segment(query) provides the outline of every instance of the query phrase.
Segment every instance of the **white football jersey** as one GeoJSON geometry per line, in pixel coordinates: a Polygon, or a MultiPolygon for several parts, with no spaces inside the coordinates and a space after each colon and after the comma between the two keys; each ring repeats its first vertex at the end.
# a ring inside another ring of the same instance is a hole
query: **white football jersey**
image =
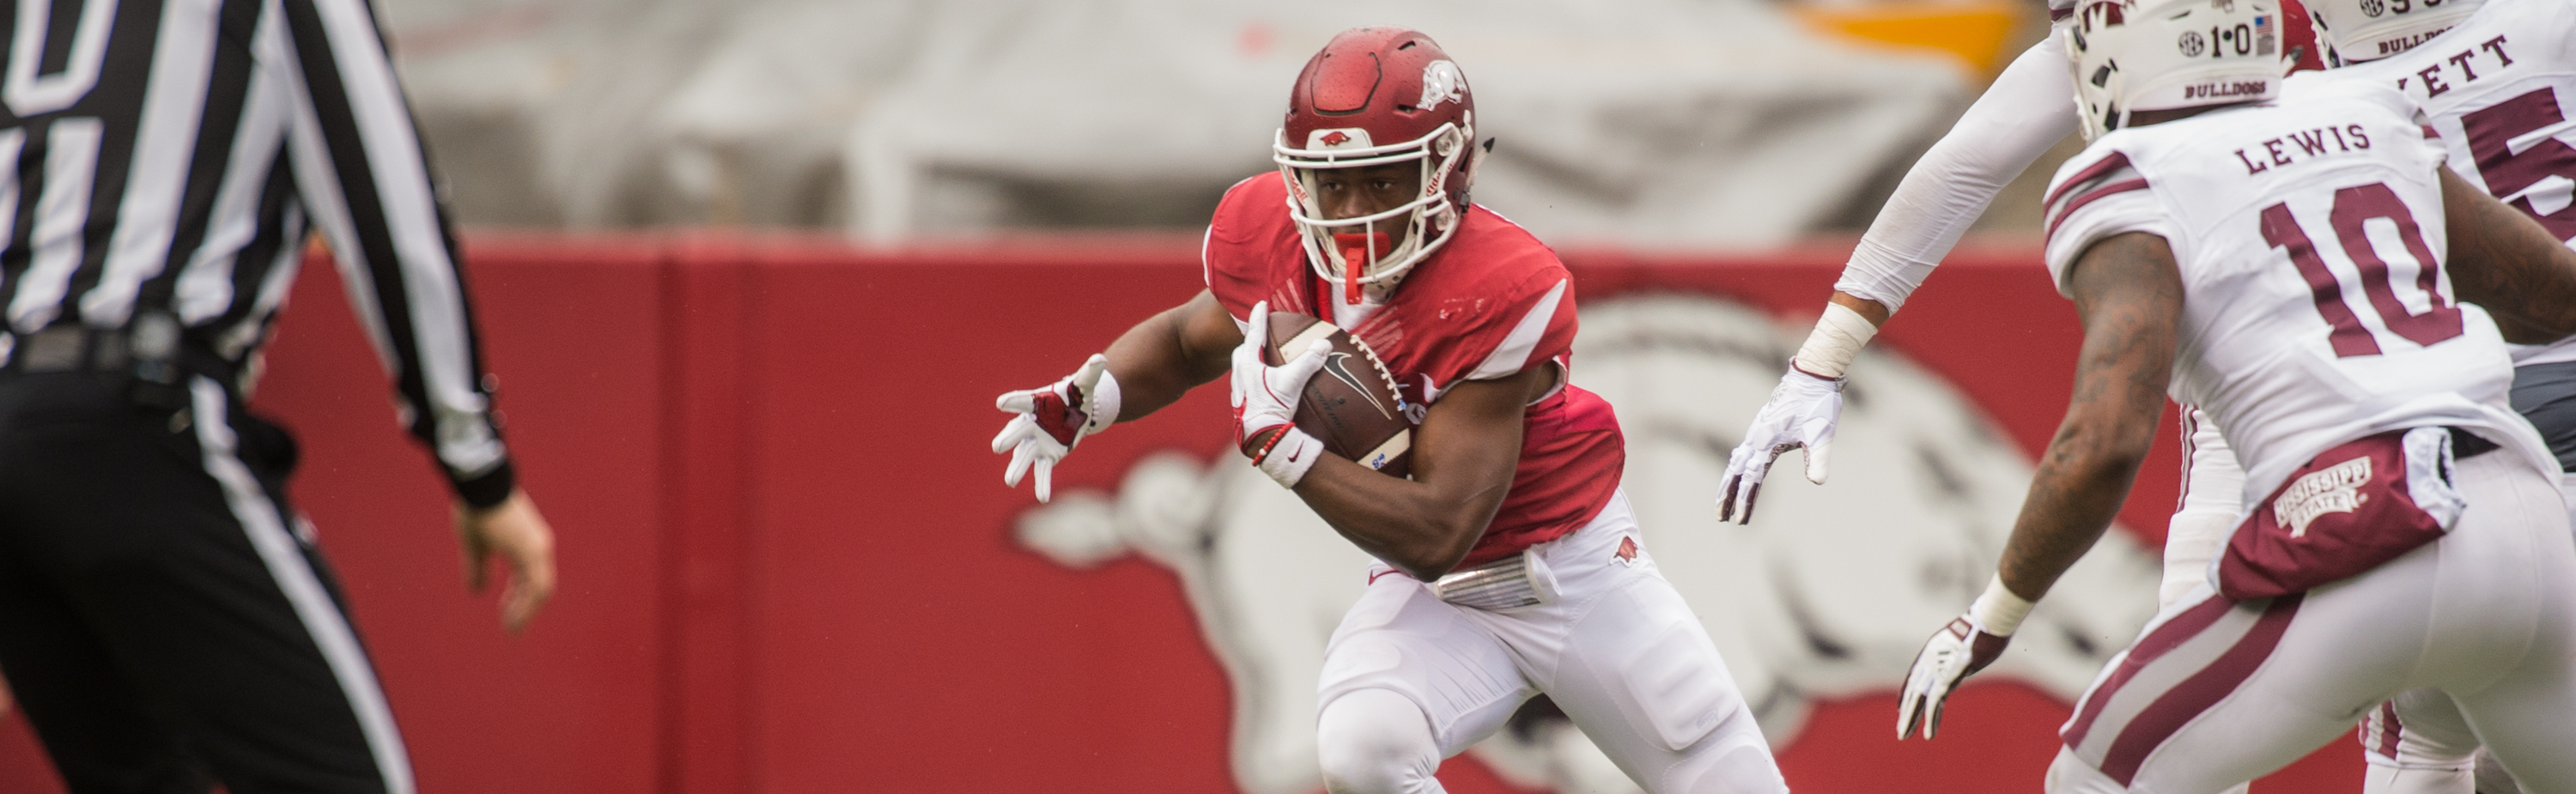
{"type": "Polygon", "coordinates": [[[2334,444],[2393,429],[2442,425],[2470,428],[2515,450],[2546,472],[2556,469],[2537,433],[2507,406],[2512,367],[2505,344],[2484,310],[2455,302],[2442,263],[2447,245],[2437,174],[2445,150],[2426,138],[2412,102],[2389,85],[2348,79],[2289,93],[2275,103],[2210,112],[2193,118],[2107,133],[2058,171],[2047,198],[2047,261],[2063,292],[2069,267],[2091,243],[2124,232],[2149,232],[2169,241],[2185,288],[2185,312],[2169,394],[2179,403],[2201,407],[2220,428],[2246,473],[2245,504],[2265,496],[2298,467],[2334,444]]]}
{"type": "MultiPolygon", "coordinates": [[[[2576,3],[2565,0],[2489,0],[2460,24],[2408,52],[2330,72],[2332,78],[2369,80],[2396,87],[2419,105],[2449,153],[2449,164],[2462,178],[2534,217],[2560,239],[2576,246],[2576,144],[2576,120],[2569,111],[2576,108],[2576,3]]],[[[2511,346],[2517,364],[2576,361],[2576,339],[2549,345],[2511,346]]],[[[2284,90],[2299,91],[2300,81],[2291,81],[2284,90]]]]}

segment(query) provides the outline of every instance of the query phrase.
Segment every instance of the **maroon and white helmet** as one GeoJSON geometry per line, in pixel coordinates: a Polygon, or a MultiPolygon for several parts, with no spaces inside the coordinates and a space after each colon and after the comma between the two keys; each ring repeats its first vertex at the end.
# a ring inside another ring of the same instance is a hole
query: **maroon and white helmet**
{"type": "Polygon", "coordinates": [[[2283,27],[2278,0],[2083,0],[2077,4],[2072,22],[2063,27],[2083,134],[2088,141],[2126,125],[2132,112],[2220,105],[2266,100],[2277,96],[2287,65],[2279,34],[2283,27]]]}
{"type": "Polygon", "coordinates": [[[2481,5],[2481,0],[2305,0],[2320,33],[2344,63],[2366,62],[2402,53],[2460,23],[2481,5]]]}
{"type": "Polygon", "coordinates": [[[1403,27],[1360,27],[1339,33],[1307,63],[1294,86],[1285,120],[1274,141],[1274,158],[1287,182],[1290,214],[1298,225],[1311,265],[1324,280],[1342,287],[1347,301],[1358,302],[1364,287],[1390,288],[1407,270],[1443,245],[1462,223],[1475,156],[1472,95],[1461,70],[1429,36],[1403,27]],[[1410,161],[1420,164],[1420,192],[1408,203],[1374,215],[1326,221],[1314,195],[1317,170],[1362,167],[1410,161]],[[1388,234],[1371,231],[1370,224],[1405,223],[1404,242],[1390,246],[1388,234]]]}

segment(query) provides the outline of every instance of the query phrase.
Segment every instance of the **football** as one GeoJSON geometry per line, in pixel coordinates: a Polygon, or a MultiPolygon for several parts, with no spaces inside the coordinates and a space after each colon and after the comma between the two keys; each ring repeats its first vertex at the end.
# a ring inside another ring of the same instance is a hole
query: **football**
{"type": "Polygon", "coordinates": [[[1407,416],[1393,378],[1367,345],[1331,323],[1293,312],[1273,311],[1268,315],[1270,344],[1265,362],[1277,367],[1286,361],[1281,351],[1303,351],[1317,338],[1332,344],[1323,368],[1303,387],[1294,425],[1323,443],[1329,452],[1398,478],[1408,477],[1412,423],[1407,416]]]}

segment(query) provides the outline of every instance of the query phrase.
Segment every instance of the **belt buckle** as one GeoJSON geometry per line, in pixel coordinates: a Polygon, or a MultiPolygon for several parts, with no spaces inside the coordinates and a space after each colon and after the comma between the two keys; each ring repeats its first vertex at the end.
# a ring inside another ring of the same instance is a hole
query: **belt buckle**
{"type": "Polygon", "coordinates": [[[1555,578],[1533,549],[1524,549],[1521,553],[1473,567],[1450,572],[1430,584],[1437,597],[1449,603],[1489,611],[1507,611],[1554,603],[1558,596],[1555,578]]]}

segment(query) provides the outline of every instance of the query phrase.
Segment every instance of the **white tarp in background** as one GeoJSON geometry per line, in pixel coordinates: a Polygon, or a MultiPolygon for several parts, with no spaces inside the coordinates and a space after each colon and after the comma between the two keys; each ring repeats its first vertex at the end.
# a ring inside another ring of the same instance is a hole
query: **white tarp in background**
{"type": "Polygon", "coordinates": [[[586,227],[705,222],[838,227],[875,242],[1033,225],[1195,225],[1225,185],[1262,169],[1297,69],[1335,31],[1358,24],[1401,24],[1429,32],[1461,63],[1478,97],[1480,134],[1502,140],[1476,185],[1476,198],[1553,241],[1601,240],[1653,245],[1763,245],[1784,242],[1842,210],[1873,180],[1935,136],[1966,102],[1966,78],[1952,62],[1855,49],[1817,36],[1761,0],[1312,0],[1295,4],[1219,0],[382,0],[401,70],[467,221],[586,227]]]}

